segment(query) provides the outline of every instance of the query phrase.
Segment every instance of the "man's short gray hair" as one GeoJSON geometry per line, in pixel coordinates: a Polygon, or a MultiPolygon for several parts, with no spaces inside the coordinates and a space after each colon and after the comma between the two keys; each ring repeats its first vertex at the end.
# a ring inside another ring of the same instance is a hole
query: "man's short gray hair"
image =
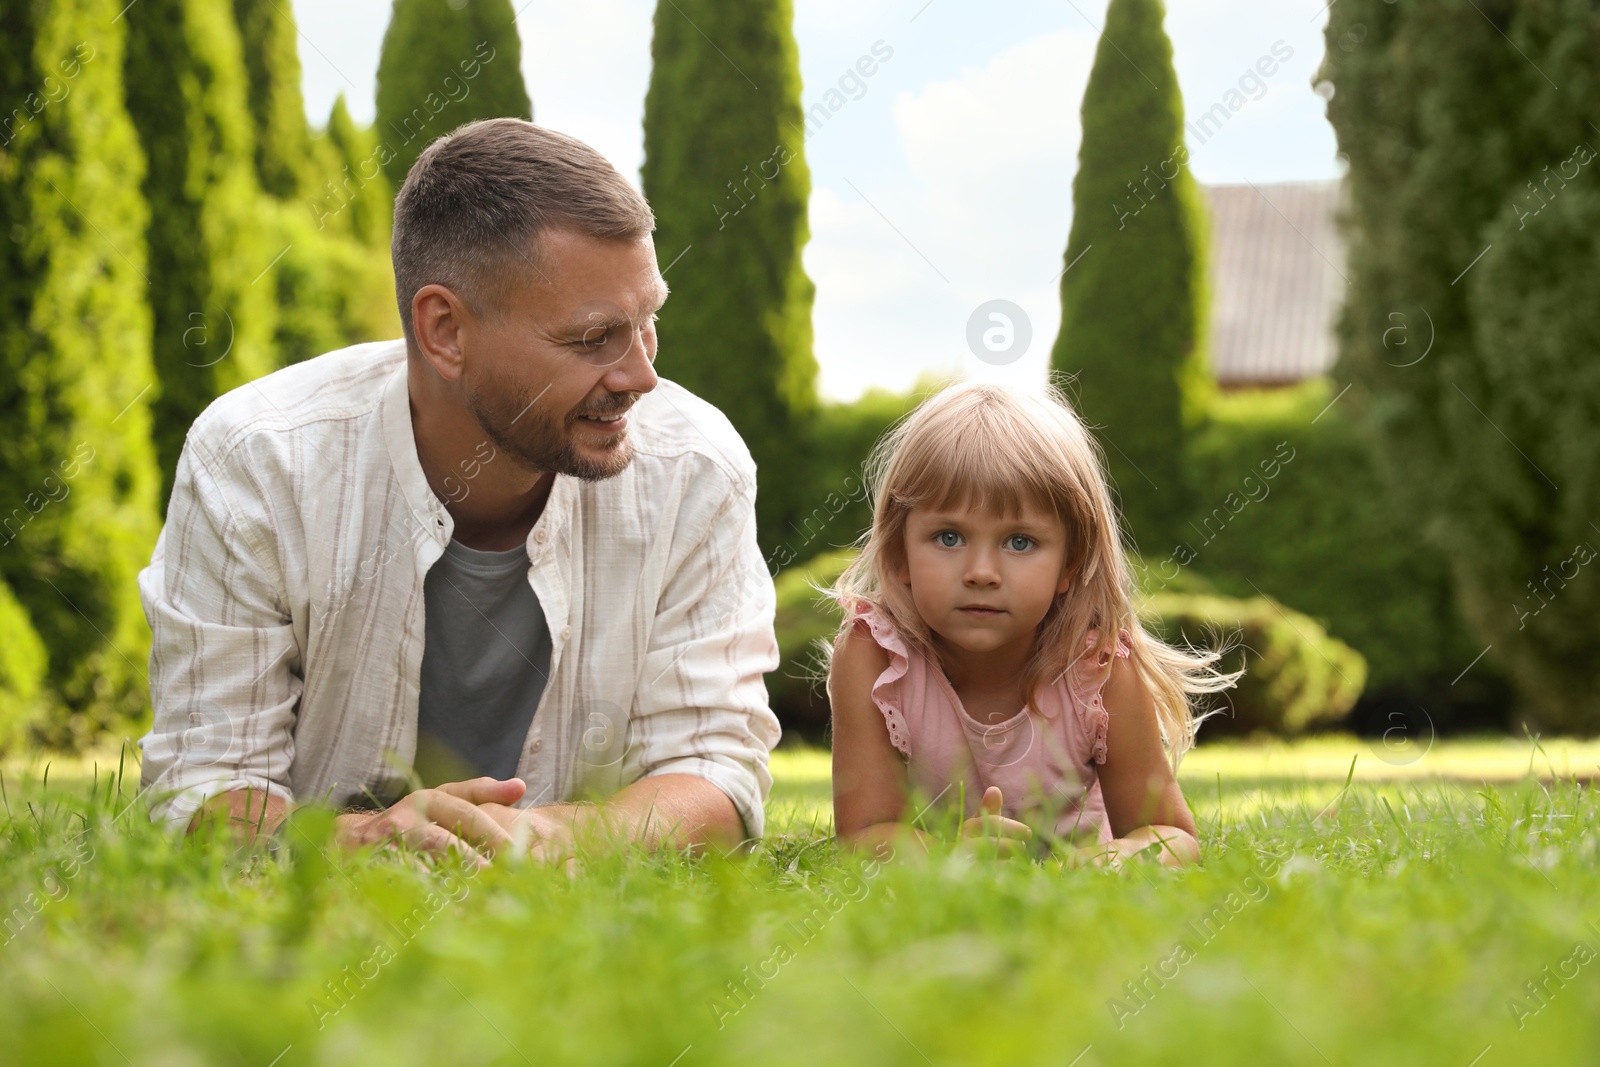
{"type": "Polygon", "coordinates": [[[647,201],[600,153],[577,139],[517,118],[494,118],[466,124],[432,142],[413,165],[395,200],[392,251],[398,309],[407,342],[416,345],[410,305],[417,291],[428,284],[441,284],[458,295],[475,314],[494,315],[510,291],[530,283],[537,268],[535,238],[547,228],[568,228],[589,237],[635,241],[654,231],[655,219],[647,201]]]}

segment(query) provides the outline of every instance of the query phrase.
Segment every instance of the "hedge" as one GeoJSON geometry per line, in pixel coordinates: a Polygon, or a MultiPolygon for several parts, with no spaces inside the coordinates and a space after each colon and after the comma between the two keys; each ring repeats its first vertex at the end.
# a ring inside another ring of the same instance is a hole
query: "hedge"
{"type": "Polygon", "coordinates": [[[1142,544],[1146,588],[1157,593],[1172,573],[1200,572],[1224,595],[1244,597],[1267,595],[1308,616],[1360,652],[1370,665],[1369,695],[1372,699],[1429,700],[1429,714],[1442,724],[1499,700],[1503,685],[1483,663],[1453,687],[1451,683],[1483,648],[1471,641],[1455,609],[1445,559],[1391,503],[1367,445],[1328,379],[1316,379],[1291,389],[1223,394],[1210,402],[1207,422],[1195,436],[1188,459],[1189,477],[1199,501],[1173,544],[1142,544]]]}
{"type": "Polygon", "coordinates": [[[1328,116],[1347,161],[1347,298],[1341,324],[1340,378],[1352,386],[1349,402],[1374,437],[1394,507],[1448,562],[1458,602],[1486,659],[1472,673],[1498,661],[1515,682],[1516,714],[1537,729],[1600,730],[1600,583],[1587,567],[1600,545],[1600,458],[1594,443],[1600,400],[1600,307],[1594,288],[1600,265],[1600,47],[1600,8],[1588,0],[1504,3],[1458,0],[1395,4],[1379,0],[1346,0],[1330,8],[1323,76],[1330,82],[1328,116]]]}
{"type": "Polygon", "coordinates": [[[806,427],[802,452],[807,462],[804,476],[790,484],[762,477],[759,492],[786,495],[785,510],[790,517],[766,553],[770,572],[775,573],[829,549],[849,546],[871,526],[872,505],[865,482],[865,461],[875,443],[926,396],[940,388],[944,380],[927,375],[908,394],[875,389],[848,403],[824,403],[806,427]]]}

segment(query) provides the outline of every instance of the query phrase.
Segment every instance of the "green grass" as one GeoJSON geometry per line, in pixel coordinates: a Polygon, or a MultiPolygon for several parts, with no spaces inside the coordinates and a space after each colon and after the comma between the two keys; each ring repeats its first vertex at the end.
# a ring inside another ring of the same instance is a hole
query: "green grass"
{"type": "Polygon", "coordinates": [[[300,840],[292,861],[233,857],[222,846],[170,841],[131,806],[137,774],[82,766],[7,766],[0,831],[0,941],[0,1062],[163,1065],[430,1064],[976,1064],[1468,1064],[1595,1063],[1600,1045],[1600,913],[1593,788],[1600,744],[1443,743],[1411,762],[1384,762],[1369,742],[1337,737],[1291,745],[1203,747],[1186,760],[1181,778],[1201,826],[1205,865],[1189,870],[1070,871],[941,855],[922,863],[860,864],[831,848],[827,754],[805,750],[775,752],[769,840],[750,858],[596,857],[576,880],[543,868],[495,866],[474,877],[347,857],[300,840]]]}

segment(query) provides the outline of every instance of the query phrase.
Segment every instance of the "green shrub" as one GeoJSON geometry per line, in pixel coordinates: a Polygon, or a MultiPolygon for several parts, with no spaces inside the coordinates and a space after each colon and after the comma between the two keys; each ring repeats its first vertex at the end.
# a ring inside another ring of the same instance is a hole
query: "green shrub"
{"type": "Polygon", "coordinates": [[[323,183],[313,201],[313,213],[320,227],[348,233],[361,242],[388,255],[392,218],[392,195],[380,164],[381,155],[374,128],[358,126],[351,117],[341,92],[332,107],[323,138],[335,157],[333,172],[323,183]]]}
{"type": "Polygon", "coordinates": [[[1313,620],[1266,597],[1243,599],[1204,595],[1163,593],[1152,596],[1142,606],[1142,617],[1172,645],[1228,650],[1219,666],[1228,671],[1244,668],[1245,674],[1234,689],[1211,699],[1220,713],[1209,718],[1199,731],[1202,738],[1263,732],[1291,738],[1312,727],[1336,723],[1348,714],[1361,694],[1367,672],[1365,660],[1358,652],[1331,636],[1313,620]]]}
{"type": "Polygon", "coordinates": [[[1389,500],[1367,446],[1343,408],[1349,397],[1332,404],[1337,390],[1324,378],[1289,389],[1224,394],[1211,401],[1208,420],[1194,438],[1187,464],[1197,503],[1172,545],[1142,544],[1146,587],[1154,593],[1174,571],[1202,573],[1222,595],[1248,597],[1267,595],[1316,619],[1327,630],[1359,651],[1370,665],[1369,691],[1375,698],[1426,698],[1441,725],[1451,717],[1449,699],[1464,707],[1495,689],[1492,673],[1480,666],[1454,688],[1449,684],[1478,653],[1453,608],[1446,563],[1389,500]]]}
{"type": "MultiPolygon", "coordinates": [[[[261,205],[262,230],[271,235],[270,248],[282,251],[269,272],[277,309],[272,340],[275,367],[288,365],[350,344],[398,336],[400,330],[387,241],[390,206],[386,183],[377,165],[370,131],[360,130],[349,117],[341,96],[331,112],[328,132],[314,137],[305,118],[293,17],[288,7],[271,0],[233,0],[244,51],[259,184],[272,197],[261,205]]],[[[260,277],[252,285],[267,289],[268,277],[260,277]]]]}
{"type": "Polygon", "coordinates": [[[1076,407],[1096,431],[1128,526],[1142,539],[1165,533],[1179,522],[1187,497],[1182,459],[1188,430],[1198,421],[1210,383],[1203,346],[1206,320],[1205,216],[1198,186],[1185,163],[1183,104],[1159,0],[1112,0],[1082,104],[1082,139],[1072,192],[1074,211],[1060,284],[1062,317],[1051,357],[1052,370],[1075,376],[1076,407]]]}

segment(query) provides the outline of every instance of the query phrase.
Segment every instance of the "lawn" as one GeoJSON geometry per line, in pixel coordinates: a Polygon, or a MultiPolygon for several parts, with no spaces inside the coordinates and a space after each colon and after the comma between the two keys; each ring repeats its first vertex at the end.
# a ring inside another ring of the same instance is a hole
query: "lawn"
{"type": "Polygon", "coordinates": [[[1291,745],[1202,747],[1184,763],[1182,780],[1201,827],[1206,863],[1197,869],[1068,870],[944,854],[920,863],[849,860],[829,845],[828,755],[808,749],[776,752],[768,841],[749,858],[595,857],[576,880],[546,869],[498,865],[476,875],[352,859],[299,840],[292,863],[170,841],[143,819],[132,768],[78,765],[6,766],[0,880],[0,1062],[151,1065],[442,1064],[1006,1064],[1444,1064],[1594,1063],[1600,1056],[1600,893],[1592,777],[1600,767],[1600,743],[1487,741],[1438,744],[1423,755],[1347,737],[1291,745]]]}

